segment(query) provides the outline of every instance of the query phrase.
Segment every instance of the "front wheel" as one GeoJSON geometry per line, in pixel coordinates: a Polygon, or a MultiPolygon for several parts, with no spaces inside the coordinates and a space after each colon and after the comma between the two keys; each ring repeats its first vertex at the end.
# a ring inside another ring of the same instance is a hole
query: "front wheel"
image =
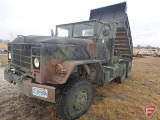
{"type": "Polygon", "coordinates": [[[61,92],[60,95],[58,102],[58,111],[61,116],[66,120],[71,120],[81,116],[88,110],[91,104],[93,97],[93,88],[91,83],[87,80],[84,78],[80,77],[78,78],[74,78],[68,81],[64,86],[64,87],[61,92]]]}

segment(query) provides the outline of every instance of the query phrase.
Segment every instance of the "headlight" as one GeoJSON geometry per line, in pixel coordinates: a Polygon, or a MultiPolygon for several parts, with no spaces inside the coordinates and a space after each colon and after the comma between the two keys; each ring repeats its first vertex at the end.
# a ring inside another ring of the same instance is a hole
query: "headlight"
{"type": "Polygon", "coordinates": [[[34,64],[36,68],[38,68],[40,64],[39,59],[38,58],[34,58],[34,64]]]}
{"type": "Polygon", "coordinates": [[[10,61],[11,57],[11,53],[8,53],[8,58],[10,61]]]}

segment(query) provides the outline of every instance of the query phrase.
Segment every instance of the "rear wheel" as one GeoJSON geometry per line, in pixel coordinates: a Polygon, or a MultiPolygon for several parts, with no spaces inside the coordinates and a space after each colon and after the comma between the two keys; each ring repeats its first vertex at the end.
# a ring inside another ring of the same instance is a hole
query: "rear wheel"
{"type": "Polygon", "coordinates": [[[71,120],[81,116],[88,110],[91,104],[93,96],[93,88],[91,83],[87,80],[85,78],[79,77],[80,78],[75,78],[68,81],[65,85],[61,92],[59,99],[57,103],[58,103],[58,113],[66,120],[71,120]]]}
{"type": "Polygon", "coordinates": [[[121,61],[120,64],[125,63],[126,65],[126,76],[124,77],[128,78],[130,75],[132,67],[132,61],[121,61]]]}
{"type": "Polygon", "coordinates": [[[125,79],[126,75],[126,64],[125,63],[121,63],[121,67],[120,70],[121,68],[120,72],[121,70],[121,75],[119,77],[115,78],[115,81],[118,83],[123,83],[125,79]]]}
{"type": "Polygon", "coordinates": [[[126,64],[126,78],[130,76],[131,71],[132,67],[132,62],[128,61],[126,64]]]}

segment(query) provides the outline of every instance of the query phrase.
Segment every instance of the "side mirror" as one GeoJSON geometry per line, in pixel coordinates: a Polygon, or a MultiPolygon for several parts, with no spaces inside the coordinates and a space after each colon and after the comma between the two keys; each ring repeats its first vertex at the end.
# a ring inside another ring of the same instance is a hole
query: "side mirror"
{"type": "Polygon", "coordinates": [[[52,28],[51,31],[51,36],[54,36],[54,33],[52,28]]]}
{"type": "Polygon", "coordinates": [[[108,36],[110,31],[108,29],[104,29],[102,32],[103,36],[108,36]]]}

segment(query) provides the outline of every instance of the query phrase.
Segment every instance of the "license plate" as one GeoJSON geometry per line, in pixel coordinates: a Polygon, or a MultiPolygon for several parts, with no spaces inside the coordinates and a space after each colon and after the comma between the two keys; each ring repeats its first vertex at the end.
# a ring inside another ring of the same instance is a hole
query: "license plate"
{"type": "Polygon", "coordinates": [[[48,90],[46,89],[36,87],[32,87],[32,94],[35,96],[46,98],[48,98],[48,90]]]}

